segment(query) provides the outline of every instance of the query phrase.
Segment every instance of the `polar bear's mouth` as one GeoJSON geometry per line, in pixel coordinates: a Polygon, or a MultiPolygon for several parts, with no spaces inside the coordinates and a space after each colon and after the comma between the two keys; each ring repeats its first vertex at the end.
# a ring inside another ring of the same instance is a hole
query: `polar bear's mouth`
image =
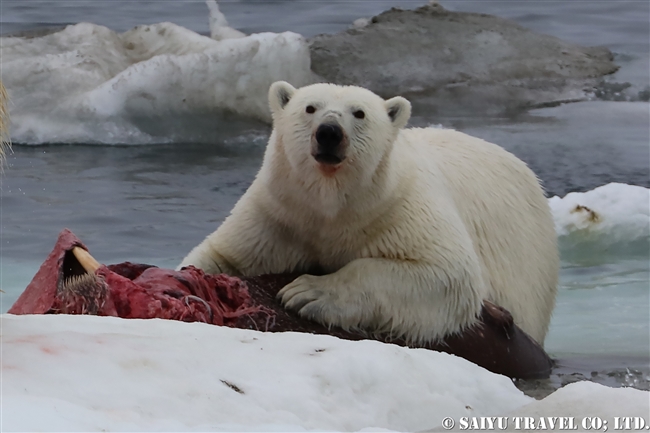
{"type": "Polygon", "coordinates": [[[337,165],[343,162],[345,156],[340,157],[334,154],[328,153],[318,153],[314,155],[314,159],[318,162],[322,164],[333,165],[337,165]]]}

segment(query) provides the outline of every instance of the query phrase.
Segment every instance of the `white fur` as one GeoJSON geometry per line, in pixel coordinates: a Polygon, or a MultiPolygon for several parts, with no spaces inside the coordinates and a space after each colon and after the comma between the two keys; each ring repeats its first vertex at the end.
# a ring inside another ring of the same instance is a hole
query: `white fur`
{"type": "Polygon", "coordinates": [[[558,271],[558,255],[551,213],[538,180],[522,161],[494,144],[452,130],[430,129],[403,129],[410,115],[410,104],[400,96],[386,101],[364,88],[317,84],[296,90],[285,82],[274,83],[269,93],[274,125],[262,166],[256,179],[221,226],[184,259],[181,266],[194,265],[210,272],[249,276],[268,273],[307,272],[317,267],[327,274],[323,276],[303,275],[279,292],[285,306],[308,318],[327,324],[376,332],[389,332],[412,341],[432,341],[475,323],[484,298],[510,310],[517,324],[541,344],[544,340],[555,300],[558,271]],[[314,130],[325,121],[339,123],[348,137],[346,157],[337,172],[327,174],[312,156],[314,130]],[[364,110],[365,119],[357,119],[352,115],[355,110],[364,110]],[[317,109],[312,115],[304,110],[309,104],[317,109]]]}

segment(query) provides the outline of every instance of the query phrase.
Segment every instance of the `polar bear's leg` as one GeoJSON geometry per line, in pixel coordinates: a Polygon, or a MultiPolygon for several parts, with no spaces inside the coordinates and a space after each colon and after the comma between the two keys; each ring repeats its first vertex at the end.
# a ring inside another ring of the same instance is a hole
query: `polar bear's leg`
{"type": "Polygon", "coordinates": [[[454,268],[455,275],[432,264],[373,258],[361,258],[353,261],[335,273],[323,276],[303,275],[282,289],[278,295],[287,308],[298,311],[301,316],[328,325],[339,326],[345,329],[359,329],[371,332],[386,333],[412,341],[433,341],[474,323],[479,313],[485,293],[482,281],[477,281],[475,276],[481,274],[462,267],[454,268]]]}
{"type": "Polygon", "coordinates": [[[225,273],[231,275],[239,275],[237,269],[231,264],[226,259],[215,247],[214,239],[208,237],[188,254],[177,268],[177,270],[190,265],[194,266],[209,274],[216,274],[225,273]]]}
{"type": "Polygon", "coordinates": [[[235,276],[253,276],[270,273],[294,272],[302,267],[307,259],[307,255],[300,246],[295,244],[282,230],[269,219],[263,211],[256,206],[255,200],[247,199],[248,191],[236,206],[232,213],[217,230],[207,237],[184,258],[178,269],[185,266],[192,265],[212,274],[224,273],[235,276]]]}

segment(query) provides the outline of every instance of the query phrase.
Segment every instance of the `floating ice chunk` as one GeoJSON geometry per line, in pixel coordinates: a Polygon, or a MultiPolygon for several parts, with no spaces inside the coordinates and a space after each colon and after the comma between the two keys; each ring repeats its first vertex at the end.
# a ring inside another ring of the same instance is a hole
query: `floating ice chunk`
{"type": "Polygon", "coordinates": [[[139,143],[169,140],[153,136],[157,132],[142,127],[143,120],[151,119],[150,124],[166,116],[172,121],[176,115],[214,117],[229,112],[268,122],[270,118],[267,100],[268,87],[276,80],[286,80],[298,87],[313,82],[308,46],[303,37],[294,33],[262,33],[234,39],[215,40],[171,23],[162,23],[137,27],[124,33],[116,33],[105,27],[87,23],[81,23],[42,37],[31,38],[11,37],[0,38],[3,62],[3,82],[11,97],[12,134],[14,141],[25,143],[66,142],[139,143]]]}
{"type": "Polygon", "coordinates": [[[577,244],[588,242],[600,245],[603,249],[618,244],[627,244],[636,242],[645,245],[646,252],[650,235],[650,189],[640,186],[617,183],[611,183],[583,193],[569,193],[563,198],[555,196],[549,199],[555,223],[556,231],[561,241],[566,243],[577,244]]]}
{"type": "Polygon", "coordinates": [[[310,75],[308,53],[302,36],[289,32],[279,34],[269,33],[254,34],[244,38],[222,40],[200,52],[178,55],[168,54],[155,56],[147,60],[133,64],[109,80],[83,95],[82,106],[88,110],[94,110],[104,116],[145,114],[158,115],[168,112],[210,110],[218,107],[238,114],[270,121],[267,98],[268,87],[282,76],[294,82],[307,82],[310,75]]]}

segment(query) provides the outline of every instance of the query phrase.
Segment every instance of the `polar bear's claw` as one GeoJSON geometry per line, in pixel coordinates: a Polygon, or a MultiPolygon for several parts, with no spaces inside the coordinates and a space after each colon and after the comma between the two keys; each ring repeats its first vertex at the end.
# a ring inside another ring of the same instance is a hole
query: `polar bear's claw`
{"type": "Polygon", "coordinates": [[[278,297],[281,301],[285,308],[296,311],[300,310],[307,304],[313,301],[320,299],[324,296],[323,290],[312,284],[311,284],[305,276],[298,278],[286,286],[278,293],[278,297]]]}
{"type": "Polygon", "coordinates": [[[330,326],[338,326],[346,329],[357,326],[360,319],[353,308],[344,300],[339,295],[336,290],[328,285],[325,277],[317,277],[309,275],[303,275],[284,287],[278,294],[284,307],[290,310],[295,311],[302,317],[311,320],[330,326]]]}

